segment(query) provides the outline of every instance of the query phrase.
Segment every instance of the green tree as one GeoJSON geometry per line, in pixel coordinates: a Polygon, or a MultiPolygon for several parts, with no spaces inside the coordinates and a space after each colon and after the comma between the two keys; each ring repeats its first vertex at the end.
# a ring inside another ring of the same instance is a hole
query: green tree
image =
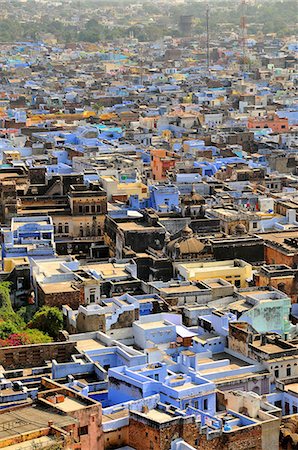
{"type": "Polygon", "coordinates": [[[5,321],[2,321],[0,324],[0,339],[5,339],[12,334],[18,333],[19,331],[19,329],[16,324],[9,320],[5,321]]]}
{"type": "Polygon", "coordinates": [[[47,343],[52,342],[53,339],[47,334],[37,329],[26,329],[24,333],[28,339],[29,343],[32,344],[47,343]]]}
{"type": "Polygon", "coordinates": [[[45,333],[54,338],[57,338],[59,332],[62,328],[63,324],[63,315],[59,308],[46,306],[37,311],[28,325],[29,328],[35,328],[45,333]]]}
{"type": "Polygon", "coordinates": [[[9,321],[16,325],[17,329],[22,329],[25,325],[25,323],[22,317],[20,316],[13,310],[10,298],[10,283],[8,282],[1,282],[0,285],[0,321],[9,321]]]}

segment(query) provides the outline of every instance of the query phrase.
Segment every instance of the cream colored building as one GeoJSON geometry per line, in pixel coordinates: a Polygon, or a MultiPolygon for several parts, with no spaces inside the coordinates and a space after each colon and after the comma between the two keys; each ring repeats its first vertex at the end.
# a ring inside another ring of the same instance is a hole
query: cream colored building
{"type": "Polygon", "coordinates": [[[178,263],[174,264],[175,270],[178,276],[188,281],[201,281],[212,278],[220,278],[225,280],[236,286],[242,288],[248,286],[248,281],[252,279],[252,266],[244,261],[240,260],[229,260],[225,261],[217,261],[207,262],[197,261],[186,263],[178,263]]]}

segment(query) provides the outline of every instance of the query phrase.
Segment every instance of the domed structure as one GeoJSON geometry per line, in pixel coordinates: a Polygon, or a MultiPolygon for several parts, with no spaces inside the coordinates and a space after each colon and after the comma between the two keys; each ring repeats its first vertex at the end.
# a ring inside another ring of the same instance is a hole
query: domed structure
{"type": "Polygon", "coordinates": [[[196,193],[194,189],[193,189],[190,194],[191,195],[187,195],[182,199],[182,203],[185,205],[197,205],[205,203],[204,199],[200,194],[196,193]]]}
{"type": "Polygon", "coordinates": [[[204,251],[205,245],[194,236],[193,231],[187,224],[183,229],[181,233],[181,237],[180,237],[169,242],[166,247],[166,253],[173,259],[197,259],[202,252],[204,251]]]}
{"type": "Polygon", "coordinates": [[[247,231],[245,225],[241,223],[238,223],[236,226],[234,231],[236,235],[243,235],[247,234],[247,231]]]}
{"type": "Polygon", "coordinates": [[[182,231],[182,236],[184,237],[188,237],[193,235],[193,230],[187,225],[186,224],[182,231]]]}
{"type": "Polygon", "coordinates": [[[192,190],[190,194],[190,195],[183,196],[185,197],[181,200],[181,206],[182,216],[184,217],[188,216],[195,217],[199,217],[202,212],[202,208],[205,203],[205,199],[199,194],[192,190]]]}

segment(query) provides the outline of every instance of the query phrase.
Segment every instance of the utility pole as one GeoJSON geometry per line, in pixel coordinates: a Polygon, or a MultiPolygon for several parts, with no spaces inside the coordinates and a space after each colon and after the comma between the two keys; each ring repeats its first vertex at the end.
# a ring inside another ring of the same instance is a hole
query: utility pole
{"type": "Polygon", "coordinates": [[[209,34],[209,5],[207,5],[206,14],[206,57],[207,69],[209,72],[210,62],[210,51],[209,34]]]}

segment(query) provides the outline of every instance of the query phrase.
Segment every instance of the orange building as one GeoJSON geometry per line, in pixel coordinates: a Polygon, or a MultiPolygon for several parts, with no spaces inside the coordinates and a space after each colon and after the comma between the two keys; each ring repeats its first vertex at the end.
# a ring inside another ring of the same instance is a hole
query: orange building
{"type": "Polygon", "coordinates": [[[286,118],[280,118],[275,114],[262,118],[258,118],[250,117],[248,120],[248,128],[251,129],[259,129],[268,128],[272,129],[273,132],[277,133],[288,132],[289,130],[289,126],[288,119],[286,118]]]}
{"type": "Polygon", "coordinates": [[[153,179],[159,181],[167,180],[167,172],[174,167],[176,163],[180,158],[179,156],[172,152],[162,149],[152,149],[151,152],[151,167],[153,179]]]}

